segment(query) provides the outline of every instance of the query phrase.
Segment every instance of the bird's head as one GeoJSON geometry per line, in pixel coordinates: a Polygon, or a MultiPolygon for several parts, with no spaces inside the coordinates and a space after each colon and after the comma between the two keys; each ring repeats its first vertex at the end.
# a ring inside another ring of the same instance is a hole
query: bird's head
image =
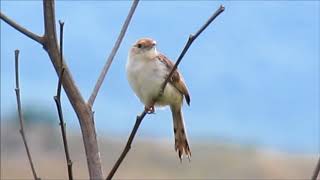
{"type": "Polygon", "coordinates": [[[151,58],[155,57],[157,54],[156,45],[156,41],[150,38],[142,38],[135,42],[135,43],[132,47],[130,51],[131,56],[138,56],[142,57],[151,58]]]}

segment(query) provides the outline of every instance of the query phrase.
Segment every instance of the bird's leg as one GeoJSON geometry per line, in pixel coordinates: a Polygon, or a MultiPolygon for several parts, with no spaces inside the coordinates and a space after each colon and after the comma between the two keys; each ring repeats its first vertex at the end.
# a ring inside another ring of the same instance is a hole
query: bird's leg
{"type": "Polygon", "coordinates": [[[152,106],[145,106],[145,111],[149,114],[154,114],[155,113],[155,109],[153,104],[152,106]]]}

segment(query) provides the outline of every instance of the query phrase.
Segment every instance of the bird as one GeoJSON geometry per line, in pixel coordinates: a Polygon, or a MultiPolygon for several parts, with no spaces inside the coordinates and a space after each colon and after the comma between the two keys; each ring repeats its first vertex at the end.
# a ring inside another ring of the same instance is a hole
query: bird
{"type": "Polygon", "coordinates": [[[145,106],[145,110],[149,113],[154,113],[155,109],[154,106],[159,107],[169,106],[172,114],[175,140],[175,150],[178,154],[181,163],[184,155],[190,160],[191,156],[191,151],[189,145],[185,128],[183,115],[182,112],[183,98],[185,98],[186,103],[190,106],[190,97],[187,86],[181,73],[176,69],[169,80],[161,96],[159,94],[162,85],[168,76],[174,66],[173,62],[157,50],[157,42],[151,38],[141,38],[134,43],[130,48],[126,65],[126,73],[129,84],[136,95],[145,106]]]}

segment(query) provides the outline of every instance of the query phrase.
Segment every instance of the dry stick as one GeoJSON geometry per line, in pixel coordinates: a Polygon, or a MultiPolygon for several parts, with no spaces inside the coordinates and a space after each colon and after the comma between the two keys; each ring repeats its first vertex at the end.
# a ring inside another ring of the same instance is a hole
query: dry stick
{"type": "Polygon", "coordinates": [[[318,160],[318,161],[313,173],[311,180],[316,180],[319,174],[320,170],[320,156],[318,160]]]}
{"type": "MultiPolygon", "coordinates": [[[[85,152],[90,179],[103,179],[103,175],[101,163],[100,153],[98,147],[97,137],[96,132],[93,121],[92,112],[90,108],[88,108],[87,104],[73,79],[71,72],[66,64],[64,64],[64,71],[62,83],[66,94],[78,118],[81,129],[84,147],[85,147],[85,152]]],[[[60,71],[60,57],[59,47],[56,35],[55,16],[55,0],[43,0],[44,29],[45,32],[43,36],[41,37],[33,33],[19,25],[12,20],[8,18],[2,13],[0,11],[0,19],[5,21],[6,23],[30,38],[42,45],[44,49],[47,53],[58,75],[59,75],[60,71]]]]}
{"type": "Polygon", "coordinates": [[[60,21],[59,20],[60,30],[60,69],[59,78],[57,88],[57,93],[55,97],[54,95],[54,98],[58,112],[62,136],[64,148],[67,164],[68,174],[69,180],[73,180],[72,165],[73,164],[70,158],[68,144],[66,134],[66,124],[64,121],[62,110],[61,101],[61,95],[62,81],[63,75],[65,70],[63,64],[63,31],[64,23],[60,21]]]}
{"type": "Polygon", "coordinates": [[[117,161],[114,165],[112,169],[109,173],[107,178],[105,179],[107,180],[111,180],[125,157],[129,151],[131,147],[132,142],[139,127],[143,119],[147,113],[146,110],[142,112],[141,115],[140,115],[136,117],[136,121],[131,133],[128,140],[126,145],[123,151],[117,161]]]}
{"type": "MultiPolygon", "coordinates": [[[[90,179],[103,179],[103,174],[102,170],[100,154],[97,140],[97,136],[93,121],[92,120],[92,113],[77,86],[67,65],[64,62],[64,72],[62,82],[63,87],[66,94],[78,118],[80,125],[82,134],[83,144],[85,148],[85,152],[89,174],[90,179]]],[[[57,37],[55,22],[55,0],[43,0],[44,28],[45,26],[45,43],[43,44],[44,48],[47,52],[57,73],[60,73],[60,63],[61,59],[57,37]]]]}
{"type": "Polygon", "coordinates": [[[7,23],[20,32],[32,39],[40,43],[41,44],[43,43],[43,39],[42,37],[37,35],[38,34],[35,34],[27,29],[18,24],[9,18],[4,14],[1,11],[0,14],[0,19],[4,20],[7,23]]]}
{"type": "Polygon", "coordinates": [[[183,50],[170,73],[163,84],[160,90],[160,96],[162,95],[166,85],[168,82],[170,78],[174,72],[177,68],[182,59],[193,42],[210,24],[217,16],[223,12],[225,8],[221,5],[215,12],[207,21],[194,35],[192,34],[190,35],[188,40],[183,50]]]}
{"type": "Polygon", "coordinates": [[[111,65],[119,47],[124,37],[130,22],[132,18],[139,1],[140,0],[134,0],[131,7],[126,19],[123,25],[119,35],[111,52],[108,58],[106,63],[103,68],[99,77],[97,81],[93,91],[87,103],[89,107],[92,107],[96,97],[102,84],[107,73],[111,65]]]}
{"type": "MultiPolygon", "coordinates": [[[[164,89],[166,86],[173,73],[177,68],[183,57],[193,42],[207,27],[217,16],[223,12],[225,8],[221,5],[219,8],[197,32],[195,35],[190,35],[188,41],[185,46],[169,75],[168,76],[161,87],[158,97],[156,99],[163,95],[164,89]]],[[[136,117],[136,121],[128,140],[126,145],[123,151],[107,177],[107,180],[111,180],[126,155],[129,151],[131,147],[132,142],[139,127],[142,121],[148,112],[146,111],[148,110],[144,110],[140,115],[136,117]]],[[[156,101],[156,100],[151,104],[154,105],[156,101]]]]}
{"type": "Polygon", "coordinates": [[[21,104],[20,95],[19,78],[19,50],[15,50],[15,67],[16,83],[16,87],[15,89],[17,101],[18,112],[20,123],[20,133],[22,137],[27,154],[31,168],[33,175],[35,180],[39,180],[41,178],[38,178],[35,170],[31,155],[25,135],[24,130],[24,120],[22,115],[21,104]]]}

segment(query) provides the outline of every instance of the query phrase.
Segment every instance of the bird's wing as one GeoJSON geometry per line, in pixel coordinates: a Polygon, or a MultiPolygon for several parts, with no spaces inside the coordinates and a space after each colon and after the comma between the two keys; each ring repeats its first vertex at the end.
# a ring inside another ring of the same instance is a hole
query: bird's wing
{"type": "MultiPolygon", "coordinates": [[[[189,106],[190,104],[190,96],[186,85],[184,81],[183,76],[177,71],[179,70],[175,70],[173,73],[173,74],[169,80],[169,83],[174,86],[177,90],[185,96],[186,101],[189,106]]],[[[165,64],[168,69],[168,72],[172,72],[171,71],[174,66],[173,62],[168,59],[167,57],[162,54],[159,54],[156,59],[165,64]]]]}

